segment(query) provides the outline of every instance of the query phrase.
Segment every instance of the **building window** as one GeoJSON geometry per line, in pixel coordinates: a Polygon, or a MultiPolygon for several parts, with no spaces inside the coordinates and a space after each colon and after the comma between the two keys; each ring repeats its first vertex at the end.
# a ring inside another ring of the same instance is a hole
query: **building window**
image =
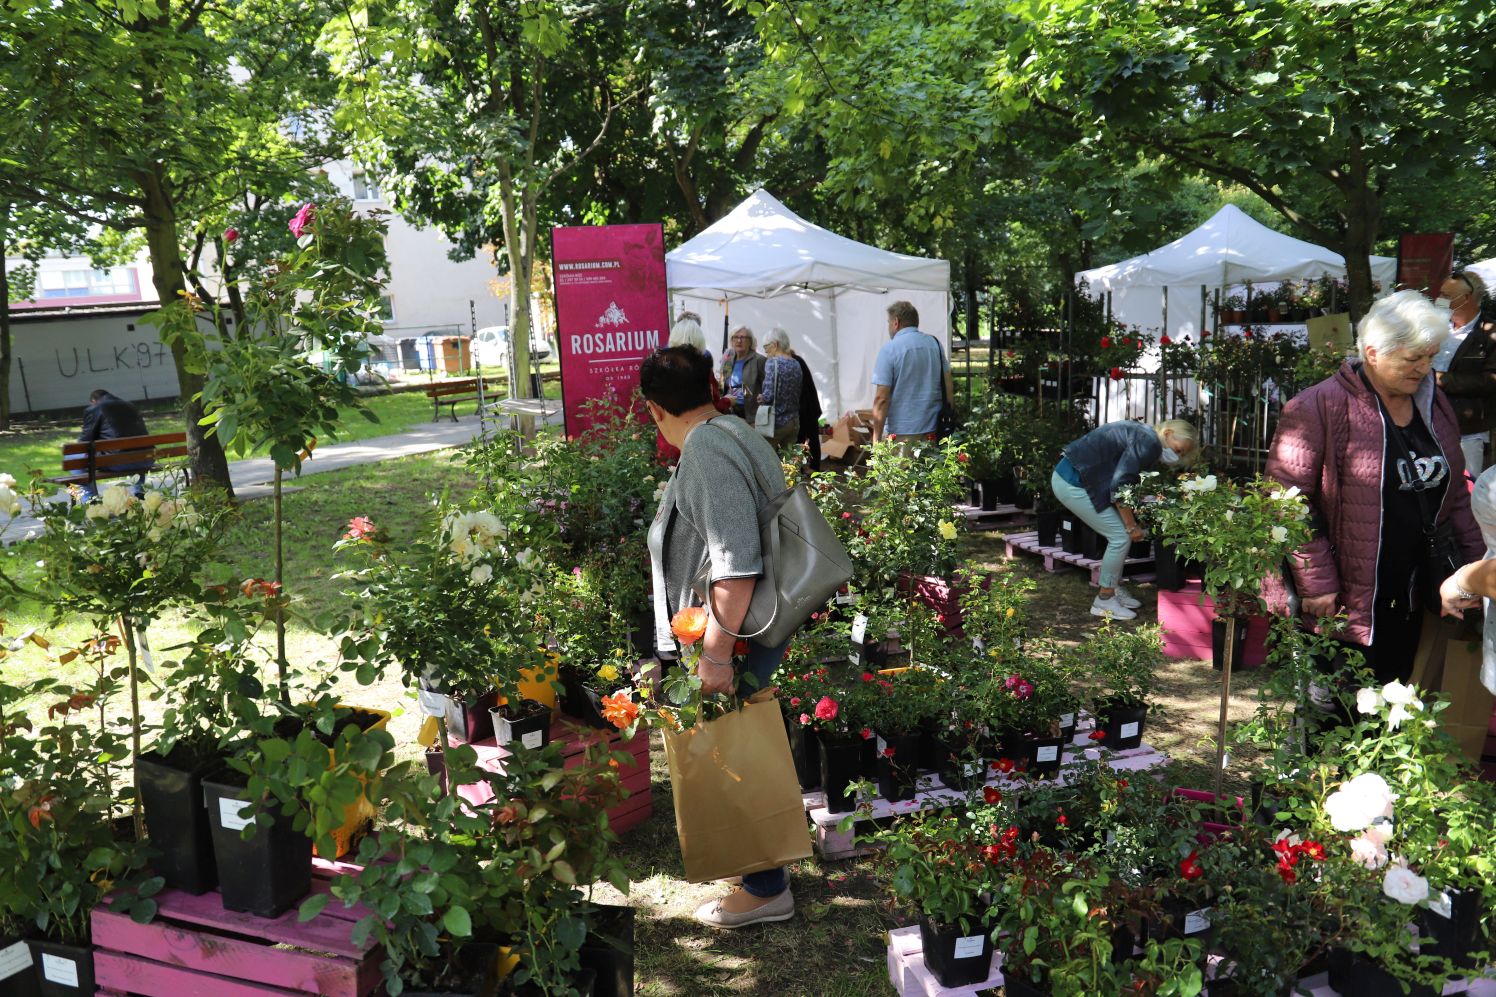
{"type": "Polygon", "coordinates": [[[380,296],[380,303],[378,313],[378,318],[385,323],[392,323],[394,320],[394,313],[392,297],[387,295],[380,296]]]}
{"type": "Polygon", "coordinates": [[[138,296],[138,286],[134,268],[114,268],[107,270],[85,269],[59,270],[44,270],[38,274],[37,286],[38,300],[106,296],[138,296]]]}
{"type": "Polygon", "coordinates": [[[380,200],[380,192],[376,180],[364,172],[354,172],[353,179],[354,200],[380,200]]]}

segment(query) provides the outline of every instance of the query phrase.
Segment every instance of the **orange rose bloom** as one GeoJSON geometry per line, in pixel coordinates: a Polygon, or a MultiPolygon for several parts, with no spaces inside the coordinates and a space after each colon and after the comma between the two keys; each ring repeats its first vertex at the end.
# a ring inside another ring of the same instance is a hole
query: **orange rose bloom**
{"type": "Polygon", "coordinates": [[[602,697],[602,712],[605,719],[621,730],[630,726],[638,716],[640,711],[638,704],[634,703],[624,691],[610,695],[602,697]]]}
{"type": "Polygon", "coordinates": [[[679,610],[672,618],[671,629],[676,638],[686,645],[690,645],[701,639],[706,632],[709,616],[705,607],[690,607],[679,610]]]}

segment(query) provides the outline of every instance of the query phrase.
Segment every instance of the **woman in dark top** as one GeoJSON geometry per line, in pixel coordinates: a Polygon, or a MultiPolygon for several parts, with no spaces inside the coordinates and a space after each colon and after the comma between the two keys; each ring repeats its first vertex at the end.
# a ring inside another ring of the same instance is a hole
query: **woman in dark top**
{"type": "Polygon", "coordinates": [[[1448,334],[1448,314],[1415,291],[1402,291],[1377,301],[1360,322],[1360,360],[1347,361],[1335,374],[1294,397],[1282,412],[1266,466],[1268,476],[1300,489],[1312,506],[1315,536],[1293,559],[1293,577],[1304,615],[1315,621],[1345,611],[1348,618],[1338,637],[1361,648],[1380,681],[1415,679],[1430,689],[1453,677],[1440,649],[1438,674],[1413,675],[1420,637],[1438,638],[1420,597],[1426,549],[1425,526],[1450,526],[1465,561],[1478,558],[1483,550],[1464,480],[1464,463],[1457,420],[1449,400],[1436,388],[1430,365],[1448,334]]]}
{"type": "Polygon", "coordinates": [[[823,412],[811,372],[804,358],[795,351],[790,349],[790,356],[799,364],[802,374],[800,396],[799,429],[796,442],[807,446],[809,457],[808,463],[811,471],[819,471],[821,467],[821,453],[820,422],[823,412]]]}
{"type": "Polygon", "coordinates": [[[1195,427],[1185,420],[1171,420],[1151,427],[1129,419],[1103,425],[1068,445],[1050,480],[1057,499],[1072,513],[1107,539],[1109,545],[1100,565],[1099,592],[1090,609],[1092,615],[1126,620],[1134,618],[1140,602],[1119,585],[1130,544],[1144,535],[1130,509],[1117,503],[1114,495],[1120,488],[1138,481],[1142,472],[1161,462],[1172,464],[1194,455],[1198,443],[1195,427]]]}

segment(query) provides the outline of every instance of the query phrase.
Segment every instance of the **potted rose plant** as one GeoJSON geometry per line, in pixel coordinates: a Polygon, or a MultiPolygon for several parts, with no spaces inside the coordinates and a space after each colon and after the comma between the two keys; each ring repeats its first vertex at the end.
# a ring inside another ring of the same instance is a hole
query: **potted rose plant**
{"type": "Polygon", "coordinates": [[[1104,625],[1088,647],[1094,679],[1092,710],[1096,718],[1096,738],[1103,747],[1113,750],[1127,750],[1141,745],[1156,670],[1163,660],[1160,632],[1157,627],[1145,627],[1132,630],[1117,630],[1104,625]]]}

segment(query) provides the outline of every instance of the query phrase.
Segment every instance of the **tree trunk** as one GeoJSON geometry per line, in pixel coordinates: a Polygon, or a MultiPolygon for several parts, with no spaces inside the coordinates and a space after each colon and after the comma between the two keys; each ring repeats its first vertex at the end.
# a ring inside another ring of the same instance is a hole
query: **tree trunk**
{"type": "Polygon", "coordinates": [[[10,429],[10,378],[12,362],[12,342],[10,321],[9,288],[9,275],[6,260],[9,238],[9,205],[0,206],[0,429],[10,429]]]}
{"type": "MultiPolygon", "coordinates": [[[[181,255],[175,207],[166,191],[159,164],[139,176],[145,200],[145,229],[150,260],[153,268],[153,284],[164,309],[182,301],[186,286],[185,266],[181,255]]],[[[224,488],[232,499],[233,492],[226,458],[217,435],[209,435],[200,423],[203,411],[199,394],[203,385],[203,376],[187,369],[189,351],[186,336],[199,336],[194,319],[189,319],[179,334],[170,336],[170,349],[176,367],[192,475],[197,480],[214,482],[224,488]]]]}
{"type": "Polygon", "coordinates": [[[968,251],[965,255],[962,268],[964,308],[965,312],[964,339],[968,341],[977,341],[980,337],[980,331],[978,307],[978,294],[977,265],[975,253],[968,251]]]}
{"type": "Polygon", "coordinates": [[[1380,197],[1373,187],[1363,152],[1358,144],[1353,144],[1347,175],[1348,186],[1344,191],[1345,202],[1343,244],[1339,248],[1346,262],[1349,297],[1348,305],[1351,321],[1356,323],[1369,307],[1374,295],[1370,261],[1379,225],[1381,206],[1380,197]]]}

